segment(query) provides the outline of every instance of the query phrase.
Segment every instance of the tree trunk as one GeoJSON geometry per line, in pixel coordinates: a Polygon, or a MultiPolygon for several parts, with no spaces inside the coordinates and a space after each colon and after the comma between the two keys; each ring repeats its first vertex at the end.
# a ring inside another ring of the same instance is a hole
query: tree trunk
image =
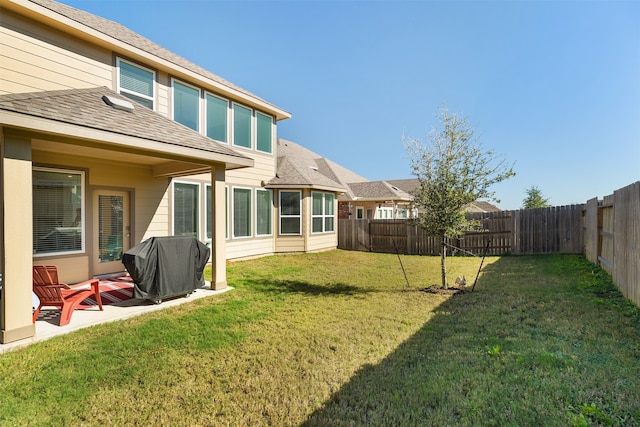
{"type": "Polygon", "coordinates": [[[448,289],[447,279],[446,266],[446,253],[447,249],[446,244],[446,238],[443,234],[443,236],[441,236],[442,240],[441,255],[441,266],[442,284],[442,288],[444,289],[448,289]]]}

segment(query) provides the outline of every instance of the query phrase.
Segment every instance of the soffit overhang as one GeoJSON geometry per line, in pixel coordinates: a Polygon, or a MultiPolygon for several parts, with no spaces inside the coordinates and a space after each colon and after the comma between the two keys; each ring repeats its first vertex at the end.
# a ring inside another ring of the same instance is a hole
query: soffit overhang
{"type": "MultiPolygon", "coordinates": [[[[255,166],[253,159],[246,157],[241,157],[209,152],[193,148],[167,144],[162,142],[121,134],[24,114],[12,111],[0,110],[0,124],[12,134],[42,141],[49,141],[82,147],[91,153],[90,149],[112,152],[130,154],[132,159],[139,157],[147,157],[155,159],[151,162],[142,162],[152,164],[157,176],[180,176],[198,173],[208,173],[213,165],[219,167],[222,163],[226,170],[255,166]],[[167,174],[168,170],[173,170],[173,174],[167,174]],[[184,166],[178,168],[179,163],[184,166]]],[[[47,152],[46,143],[35,143],[35,148],[47,152]]],[[[73,150],[77,155],[79,150],[73,150]]]]}

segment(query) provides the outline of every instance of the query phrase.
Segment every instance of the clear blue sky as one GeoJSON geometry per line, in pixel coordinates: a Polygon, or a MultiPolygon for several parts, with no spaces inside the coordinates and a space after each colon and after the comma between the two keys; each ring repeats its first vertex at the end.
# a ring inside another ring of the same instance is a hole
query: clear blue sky
{"type": "Polygon", "coordinates": [[[62,0],[67,4],[118,22],[153,41],[291,113],[294,117],[279,123],[279,136],[296,142],[371,180],[412,178],[402,136],[425,138],[436,123],[438,108],[446,102],[450,113],[466,116],[485,147],[501,154],[515,165],[517,176],[494,188],[504,210],[520,208],[527,188],[535,184],[554,205],[581,203],[596,196],[601,197],[640,179],[640,1],[269,1],[62,0]]]}

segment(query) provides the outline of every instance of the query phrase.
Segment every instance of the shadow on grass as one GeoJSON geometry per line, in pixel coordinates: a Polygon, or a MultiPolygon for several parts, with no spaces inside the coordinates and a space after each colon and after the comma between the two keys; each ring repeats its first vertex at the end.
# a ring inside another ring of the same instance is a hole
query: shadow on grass
{"type": "MultiPolygon", "coordinates": [[[[634,361],[640,354],[640,345],[629,349],[621,342],[603,347],[599,337],[614,325],[592,326],[602,321],[597,303],[585,310],[585,295],[580,295],[575,282],[580,280],[555,267],[553,257],[505,257],[484,269],[474,292],[451,297],[438,307],[434,316],[421,329],[378,364],[364,366],[318,410],[302,426],[379,425],[567,425],[571,418],[583,416],[579,410],[592,403],[607,416],[620,421],[622,425],[640,425],[640,412],[633,412],[640,393],[635,380],[640,372],[638,367],[620,366],[621,361],[634,361]],[[607,363],[618,366],[610,377],[601,377],[607,370],[607,363]],[[598,360],[597,366],[592,366],[588,360],[598,360]]],[[[636,327],[628,338],[637,342],[640,332],[636,327]]]]}
{"type": "Polygon", "coordinates": [[[255,280],[242,280],[242,285],[257,291],[273,294],[290,293],[302,293],[314,296],[331,295],[350,295],[365,294],[371,292],[368,289],[347,284],[341,283],[331,283],[320,285],[313,284],[303,281],[279,280],[267,280],[263,279],[255,280]]]}

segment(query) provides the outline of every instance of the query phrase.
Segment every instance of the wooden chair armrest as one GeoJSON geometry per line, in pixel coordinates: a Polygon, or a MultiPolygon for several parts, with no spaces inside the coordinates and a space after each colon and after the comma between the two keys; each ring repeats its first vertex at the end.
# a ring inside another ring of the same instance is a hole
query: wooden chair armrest
{"type": "Polygon", "coordinates": [[[86,280],[82,282],[71,285],[64,285],[69,289],[73,289],[86,286],[89,285],[94,285],[94,284],[99,282],[99,279],[95,278],[87,280],[86,280]]]}

